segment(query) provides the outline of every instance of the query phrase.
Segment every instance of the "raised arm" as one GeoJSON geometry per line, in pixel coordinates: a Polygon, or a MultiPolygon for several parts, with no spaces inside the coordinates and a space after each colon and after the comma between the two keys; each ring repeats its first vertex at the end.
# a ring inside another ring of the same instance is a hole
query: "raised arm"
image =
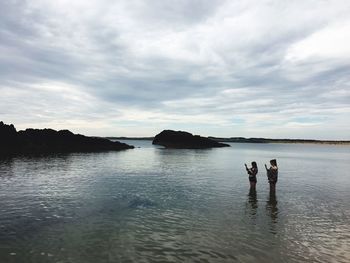
{"type": "Polygon", "coordinates": [[[244,164],[247,171],[249,171],[248,166],[247,168],[247,164],[244,164]]]}

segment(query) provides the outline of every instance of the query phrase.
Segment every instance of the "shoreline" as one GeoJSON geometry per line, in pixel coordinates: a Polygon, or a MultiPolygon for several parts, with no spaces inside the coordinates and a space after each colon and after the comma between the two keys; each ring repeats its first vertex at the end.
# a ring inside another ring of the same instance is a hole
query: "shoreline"
{"type": "MultiPolygon", "coordinates": [[[[258,138],[247,138],[241,137],[223,138],[213,137],[209,136],[208,138],[219,142],[244,143],[257,143],[261,144],[272,143],[298,144],[312,144],[335,145],[350,145],[350,141],[342,140],[324,140],[302,139],[280,139],[258,138]]],[[[102,137],[104,138],[112,140],[148,140],[152,141],[155,137],[102,137]]]]}

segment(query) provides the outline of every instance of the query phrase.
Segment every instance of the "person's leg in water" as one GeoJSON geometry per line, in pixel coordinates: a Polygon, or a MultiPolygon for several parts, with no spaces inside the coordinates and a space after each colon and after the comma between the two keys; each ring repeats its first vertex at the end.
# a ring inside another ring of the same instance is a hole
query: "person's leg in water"
{"type": "Polygon", "coordinates": [[[255,189],[256,187],[256,180],[252,179],[250,179],[250,187],[251,189],[255,189]]]}
{"type": "Polygon", "coordinates": [[[276,187],[276,183],[274,182],[269,182],[270,186],[270,191],[271,193],[275,193],[276,187]]]}

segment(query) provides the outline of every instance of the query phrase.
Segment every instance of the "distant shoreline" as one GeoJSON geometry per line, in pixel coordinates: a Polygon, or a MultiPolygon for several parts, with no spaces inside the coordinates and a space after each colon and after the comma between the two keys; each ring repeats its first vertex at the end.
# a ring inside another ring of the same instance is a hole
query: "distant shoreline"
{"type": "MultiPolygon", "coordinates": [[[[259,138],[255,138],[233,137],[229,138],[211,137],[211,136],[207,138],[220,142],[245,143],[279,143],[302,144],[318,144],[341,145],[350,145],[350,141],[340,140],[324,140],[302,139],[279,139],[259,138]]],[[[104,137],[111,140],[148,140],[152,141],[155,137],[104,137]]]]}
{"type": "Polygon", "coordinates": [[[149,140],[153,141],[154,137],[102,137],[104,138],[112,140],[149,140]]]}

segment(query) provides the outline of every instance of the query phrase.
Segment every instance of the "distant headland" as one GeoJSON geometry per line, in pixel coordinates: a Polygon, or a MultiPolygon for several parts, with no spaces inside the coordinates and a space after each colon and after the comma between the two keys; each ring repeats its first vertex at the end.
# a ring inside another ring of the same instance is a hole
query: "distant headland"
{"type": "Polygon", "coordinates": [[[108,151],[116,151],[135,148],[134,147],[124,143],[116,142],[103,138],[89,137],[78,134],[74,134],[68,130],[62,130],[58,131],[51,129],[27,129],[23,131],[17,131],[13,124],[7,125],[0,121],[0,155],[3,156],[22,154],[50,153],[73,152],[85,152],[108,151]]]}
{"type": "Polygon", "coordinates": [[[259,138],[254,138],[234,137],[228,138],[208,137],[210,138],[217,141],[223,142],[244,143],[285,143],[312,144],[350,144],[350,141],[338,140],[324,140],[304,139],[279,139],[259,138]]]}

